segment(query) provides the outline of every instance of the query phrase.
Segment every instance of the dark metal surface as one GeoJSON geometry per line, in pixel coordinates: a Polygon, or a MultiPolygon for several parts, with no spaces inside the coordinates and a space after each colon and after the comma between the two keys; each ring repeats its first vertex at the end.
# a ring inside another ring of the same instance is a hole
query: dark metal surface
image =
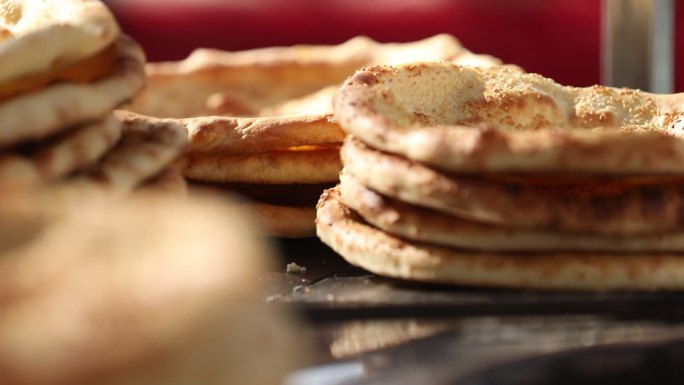
{"type": "Polygon", "coordinates": [[[684,374],[678,370],[684,360],[684,340],[637,342],[624,342],[588,347],[578,347],[574,345],[554,348],[534,346],[513,347],[489,346],[460,349],[449,336],[420,341],[407,349],[412,354],[402,356],[398,349],[391,353],[396,361],[391,367],[347,383],[361,385],[445,384],[460,385],[599,385],[647,385],[651,384],[672,385],[684,383],[684,374]],[[417,366],[424,370],[411,370],[417,366]]]}
{"type": "Polygon", "coordinates": [[[573,292],[483,289],[407,282],[373,275],[349,264],[316,239],[282,241],[282,251],[286,257],[280,270],[267,276],[272,288],[270,300],[297,305],[314,322],[325,322],[345,320],[414,317],[453,317],[499,315],[537,315],[582,314],[609,315],[630,318],[650,318],[674,320],[684,320],[684,294],[677,292],[573,292]],[[294,262],[306,268],[305,273],[285,273],[285,263],[294,262]]]}
{"type": "Polygon", "coordinates": [[[657,93],[673,93],[674,75],[674,10],[675,4],[673,0],[603,0],[602,73],[602,83],[609,86],[634,88],[657,93]]]}
{"type": "MultiPolygon", "coordinates": [[[[336,373],[335,369],[326,372],[327,365],[353,364],[355,377],[336,380],[317,377],[301,382],[302,376],[288,383],[292,385],[307,384],[501,384],[565,384],[558,378],[552,377],[564,363],[531,361],[538,370],[517,382],[501,382],[503,377],[490,374],[503,373],[507,370],[519,373],[518,369],[497,369],[496,365],[526,358],[545,357],[558,352],[589,347],[602,348],[607,344],[651,343],[684,338],[684,294],[675,292],[551,292],[511,290],[496,290],[412,283],[376,276],[350,265],[316,239],[281,241],[282,253],[285,257],[277,271],[270,272],[265,279],[271,289],[268,301],[293,307],[302,313],[311,327],[306,332],[320,343],[319,373],[336,373]],[[304,273],[285,273],[285,266],[293,262],[307,269],[304,273]]],[[[592,372],[588,369],[569,379],[589,379],[592,372]]],[[[648,360],[636,361],[646,371],[653,369],[648,360]]],[[[626,362],[605,360],[606,364],[622,365],[626,362]]],[[[610,385],[613,377],[598,377],[610,385]]],[[[643,350],[647,356],[656,347],[643,350]]],[[[577,351],[578,356],[590,351],[577,351]]]]}

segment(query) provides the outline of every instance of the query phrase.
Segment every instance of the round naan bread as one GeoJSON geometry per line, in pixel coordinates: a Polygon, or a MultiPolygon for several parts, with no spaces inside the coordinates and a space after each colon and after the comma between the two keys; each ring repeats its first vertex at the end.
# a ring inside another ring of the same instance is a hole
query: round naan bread
{"type": "Polygon", "coordinates": [[[0,0],[0,85],[12,80],[28,77],[34,74],[48,71],[68,65],[95,54],[114,42],[119,35],[119,27],[114,17],[104,3],[98,0],[0,0]]]}
{"type": "MultiPolygon", "coordinates": [[[[407,43],[379,43],[364,37],[358,37],[339,45],[300,45],[288,47],[275,47],[236,52],[200,49],[180,62],[151,63],[146,66],[148,83],[145,89],[127,108],[136,112],[169,119],[180,118],[177,122],[187,127],[190,141],[185,176],[195,184],[230,190],[235,183],[287,186],[326,184],[337,181],[341,166],[338,149],[345,135],[331,115],[332,99],[337,87],[358,68],[374,64],[406,62],[418,57],[428,60],[453,60],[468,65],[498,66],[502,61],[487,55],[476,55],[466,49],[451,35],[438,35],[423,40],[407,43]]],[[[256,199],[257,210],[270,234],[277,236],[296,237],[313,235],[313,203],[305,205],[275,204],[256,199]]]]}
{"type": "Polygon", "coordinates": [[[351,175],[344,173],[340,177],[340,193],[345,205],[355,211],[364,221],[385,232],[395,236],[413,241],[475,251],[487,251],[507,253],[518,252],[607,252],[642,253],[646,250],[650,252],[684,252],[684,231],[677,231],[638,236],[610,236],[552,231],[547,229],[533,230],[504,228],[492,225],[462,219],[456,216],[414,205],[384,196],[364,186],[351,175]]]}
{"type": "Polygon", "coordinates": [[[176,163],[187,147],[187,132],[184,127],[173,122],[166,122],[155,118],[134,114],[124,111],[117,111],[116,115],[121,123],[122,135],[116,146],[109,151],[95,164],[61,181],[49,192],[54,199],[69,203],[78,202],[80,196],[95,194],[107,196],[113,200],[128,195],[138,187],[160,176],[170,169],[178,167],[176,163]]]}
{"type": "Polygon", "coordinates": [[[0,119],[2,126],[0,133],[0,148],[26,141],[42,139],[76,125],[98,119],[130,99],[143,87],[145,81],[144,72],[145,56],[140,46],[127,36],[120,36],[116,42],[116,62],[114,71],[104,77],[88,83],[62,82],[51,84],[34,92],[22,94],[0,103],[0,119]]]}
{"type": "Polygon", "coordinates": [[[464,219],[501,226],[512,229],[530,229],[611,235],[658,234],[663,232],[681,230],[684,222],[684,179],[645,179],[604,181],[598,180],[578,185],[548,184],[535,184],[528,178],[508,179],[499,175],[460,175],[446,173],[407,158],[375,150],[365,145],[353,136],[349,136],[340,150],[345,170],[356,178],[364,185],[382,194],[402,201],[458,216],[464,219]]]}
{"type": "Polygon", "coordinates": [[[477,68],[442,62],[419,62],[395,66],[378,66],[360,70],[345,82],[335,99],[335,115],[341,127],[372,147],[428,164],[440,169],[461,173],[494,172],[522,172],[613,174],[684,174],[684,94],[655,95],[635,90],[597,86],[580,88],[562,86],[537,74],[528,74],[506,67],[477,68]]]}
{"type": "Polygon", "coordinates": [[[633,290],[684,289],[684,254],[664,254],[647,251],[630,254],[606,253],[566,253],[560,252],[538,253],[509,253],[477,252],[407,241],[388,234],[365,223],[343,203],[337,189],[330,189],[323,194],[317,208],[316,228],[318,237],[349,262],[377,274],[408,280],[458,285],[555,290],[633,290]]]}
{"type": "Polygon", "coordinates": [[[500,60],[488,55],[474,54],[465,48],[453,36],[442,34],[421,40],[407,43],[380,43],[365,37],[357,37],[339,45],[298,45],[287,47],[271,47],[244,51],[230,52],[208,49],[198,49],[185,59],[178,62],[149,63],[147,67],[148,85],[129,108],[134,112],[161,117],[186,117],[218,114],[236,116],[254,116],[264,109],[294,99],[300,98],[331,85],[338,85],[359,68],[380,64],[395,64],[417,60],[449,60],[468,65],[492,66],[501,64],[500,60]]]}

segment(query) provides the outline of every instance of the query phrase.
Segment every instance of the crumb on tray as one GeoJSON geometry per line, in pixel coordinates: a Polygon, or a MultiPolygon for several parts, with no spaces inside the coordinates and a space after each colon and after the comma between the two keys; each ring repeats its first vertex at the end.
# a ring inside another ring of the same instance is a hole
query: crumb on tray
{"type": "Polygon", "coordinates": [[[294,262],[287,264],[286,269],[286,273],[293,273],[297,274],[306,272],[306,267],[301,266],[294,262]]]}

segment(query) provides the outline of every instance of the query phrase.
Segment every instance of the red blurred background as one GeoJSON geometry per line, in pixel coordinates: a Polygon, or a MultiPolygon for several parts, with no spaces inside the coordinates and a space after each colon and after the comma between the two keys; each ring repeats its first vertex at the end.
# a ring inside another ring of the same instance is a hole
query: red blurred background
{"type": "MultiPolygon", "coordinates": [[[[336,44],[358,35],[365,35],[383,42],[399,42],[416,40],[440,33],[452,33],[469,49],[477,53],[487,53],[553,79],[562,84],[584,86],[600,83],[601,0],[326,0],[106,0],[116,14],[124,30],[143,44],[150,61],[183,59],[196,46],[235,50],[303,43],[320,44],[336,44]]],[[[684,93],[684,7],[684,2],[676,0],[675,47],[675,91],[684,93]]]]}

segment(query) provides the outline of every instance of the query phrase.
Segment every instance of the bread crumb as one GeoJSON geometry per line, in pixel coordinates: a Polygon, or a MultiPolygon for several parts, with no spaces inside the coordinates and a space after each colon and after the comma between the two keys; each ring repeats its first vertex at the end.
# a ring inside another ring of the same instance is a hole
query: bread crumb
{"type": "Polygon", "coordinates": [[[292,273],[296,274],[305,273],[307,269],[306,268],[306,267],[301,266],[294,262],[287,264],[286,269],[286,273],[292,273]]]}

